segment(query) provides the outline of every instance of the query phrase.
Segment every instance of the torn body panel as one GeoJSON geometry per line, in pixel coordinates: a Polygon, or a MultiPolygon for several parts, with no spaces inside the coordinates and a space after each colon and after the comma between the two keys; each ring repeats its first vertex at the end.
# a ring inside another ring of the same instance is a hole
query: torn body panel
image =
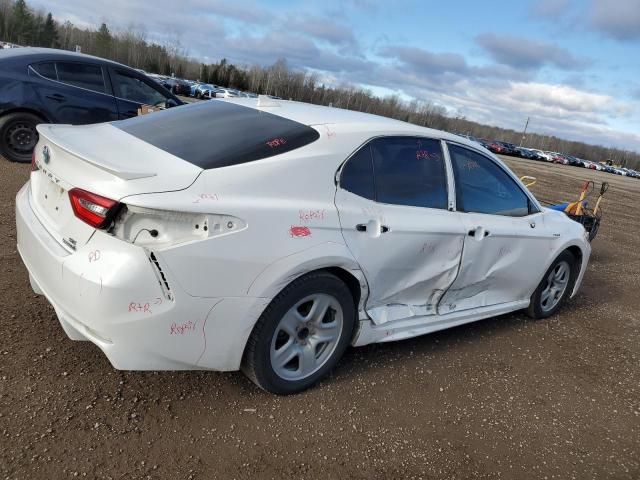
{"type": "Polygon", "coordinates": [[[511,302],[477,309],[453,312],[445,315],[431,315],[427,317],[418,316],[377,325],[370,320],[361,320],[358,332],[353,342],[353,346],[361,346],[373,343],[395,341],[406,339],[442,330],[474,321],[480,320],[507,313],[527,307],[528,299],[523,301],[511,302]]]}
{"type": "Polygon", "coordinates": [[[366,303],[366,311],[377,325],[405,318],[436,314],[436,307],[442,295],[453,282],[457,275],[464,238],[465,230],[458,213],[445,210],[382,204],[365,199],[339,188],[336,193],[336,201],[345,242],[364,273],[369,287],[369,296],[366,303]]]}

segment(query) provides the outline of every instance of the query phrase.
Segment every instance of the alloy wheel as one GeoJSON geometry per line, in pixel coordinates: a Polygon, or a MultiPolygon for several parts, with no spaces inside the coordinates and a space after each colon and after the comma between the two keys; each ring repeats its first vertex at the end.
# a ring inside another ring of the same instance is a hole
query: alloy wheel
{"type": "Polygon", "coordinates": [[[541,309],[545,312],[551,311],[561,301],[569,283],[571,271],[569,263],[563,260],[563,261],[557,263],[548,275],[546,281],[546,287],[541,291],[540,302],[541,309]]]}
{"type": "Polygon", "coordinates": [[[291,381],[295,381],[305,379],[320,369],[331,357],[341,337],[344,321],[342,307],[336,298],[327,294],[321,293],[308,296],[297,302],[282,318],[275,329],[271,343],[270,352],[271,365],[275,373],[281,378],[291,381]]]}

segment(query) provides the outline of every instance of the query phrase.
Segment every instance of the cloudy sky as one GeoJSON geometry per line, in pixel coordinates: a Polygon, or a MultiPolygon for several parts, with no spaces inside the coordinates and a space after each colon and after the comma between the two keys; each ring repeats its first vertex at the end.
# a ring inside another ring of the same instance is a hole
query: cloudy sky
{"type": "Polygon", "coordinates": [[[396,93],[405,98],[417,98],[445,106],[451,114],[494,125],[521,130],[530,115],[530,130],[571,139],[640,151],[640,0],[539,0],[535,1],[483,0],[425,0],[421,1],[331,0],[312,2],[218,0],[153,0],[111,0],[99,3],[82,0],[31,0],[27,4],[50,11],[59,20],[69,20],[81,26],[96,26],[105,21],[113,31],[132,26],[143,29],[150,40],[181,44],[190,56],[210,63],[225,57],[235,63],[268,65],[284,57],[293,68],[315,70],[328,83],[360,85],[382,95],[396,93]]]}

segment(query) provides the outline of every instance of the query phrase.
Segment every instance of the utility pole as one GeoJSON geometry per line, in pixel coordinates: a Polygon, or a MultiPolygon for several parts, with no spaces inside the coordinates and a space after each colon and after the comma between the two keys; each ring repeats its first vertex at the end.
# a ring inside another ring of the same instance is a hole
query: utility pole
{"type": "Polygon", "coordinates": [[[519,146],[522,147],[524,142],[527,128],[529,123],[530,117],[527,117],[527,119],[522,135],[521,141],[519,146]]]}

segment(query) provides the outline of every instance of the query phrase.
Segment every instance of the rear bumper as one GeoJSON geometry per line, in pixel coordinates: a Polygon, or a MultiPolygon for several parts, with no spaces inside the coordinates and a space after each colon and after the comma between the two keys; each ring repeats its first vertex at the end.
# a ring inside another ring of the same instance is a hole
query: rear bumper
{"type": "Polygon", "coordinates": [[[18,251],[28,271],[34,292],[44,295],[54,308],[62,327],[72,340],[90,340],[101,349],[115,368],[127,370],[160,370],[193,369],[237,370],[239,366],[246,341],[255,322],[269,299],[245,297],[208,298],[190,296],[172,281],[170,272],[164,271],[166,283],[160,281],[162,264],[150,261],[151,252],[115,238],[98,230],[87,243],[71,254],[51,236],[35,215],[30,202],[30,192],[28,182],[16,195],[16,218],[18,251]]]}

